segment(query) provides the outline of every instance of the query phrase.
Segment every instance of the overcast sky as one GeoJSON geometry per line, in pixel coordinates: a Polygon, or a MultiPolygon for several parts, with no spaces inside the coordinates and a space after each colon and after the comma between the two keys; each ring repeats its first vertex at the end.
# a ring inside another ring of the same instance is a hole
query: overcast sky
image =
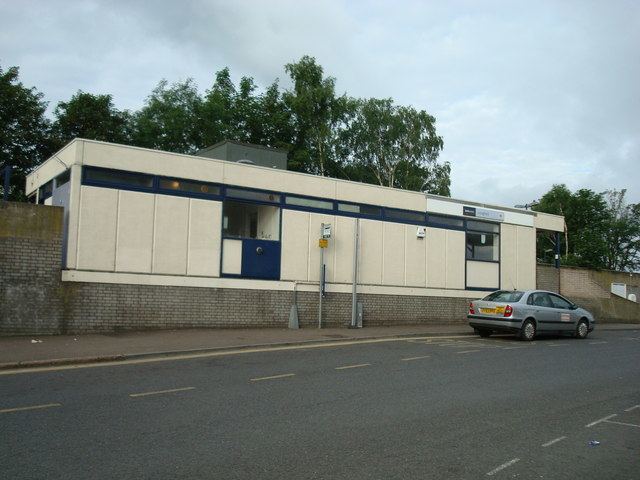
{"type": "Polygon", "coordinates": [[[53,105],[81,89],[93,93],[111,93],[118,108],[137,109],[160,79],[175,81],[193,76],[202,92],[210,86],[215,72],[228,65],[235,80],[246,74],[264,87],[278,77],[287,86],[283,65],[307,54],[315,57],[327,74],[336,77],[338,90],[355,97],[391,97],[398,103],[426,110],[437,118],[437,131],[444,139],[442,158],[452,164],[452,195],[458,198],[505,205],[524,204],[540,197],[555,183],[565,183],[572,189],[586,187],[598,191],[627,188],[630,201],[640,202],[640,2],[636,1],[432,1],[229,1],[207,0],[155,1],[56,1],[0,0],[0,66],[20,66],[22,82],[38,88],[53,105]]]}

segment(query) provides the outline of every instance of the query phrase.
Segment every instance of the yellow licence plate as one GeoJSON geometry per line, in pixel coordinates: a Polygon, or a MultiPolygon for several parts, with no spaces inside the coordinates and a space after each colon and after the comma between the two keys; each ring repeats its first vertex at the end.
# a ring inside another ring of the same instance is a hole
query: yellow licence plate
{"type": "Polygon", "coordinates": [[[491,308],[482,308],[480,309],[481,313],[490,314],[503,314],[506,307],[502,306],[497,306],[499,307],[491,308]]]}

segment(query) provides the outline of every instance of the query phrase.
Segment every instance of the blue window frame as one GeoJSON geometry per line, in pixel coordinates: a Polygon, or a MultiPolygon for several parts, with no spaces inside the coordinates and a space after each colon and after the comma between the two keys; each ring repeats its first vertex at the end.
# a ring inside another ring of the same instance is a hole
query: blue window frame
{"type": "Polygon", "coordinates": [[[333,212],[335,207],[334,201],[325,199],[295,195],[286,194],[284,198],[284,205],[289,208],[304,210],[321,211],[326,211],[333,212]]]}
{"type": "Polygon", "coordinates": [[[363,204],[359,204],[343,202],[338,202],[337,207],[338,213],[343,215],[374,219],[382,219],[383,215],[383,208],[379,206],[363,204]]]}
{"type": "Polygon", "coordinates": [[[155,178],[153,175],[117,170],[108,169],[93,167],[85,167],[83,170],[83,184],[97,186],[103,186],[123,189],[143,191],[153,191],[156,183],[155,178]]]}
{"type": "Polygon", "coordinates": [[[392,208],[384,208],[384,220],[388,221],[421,225],[426,225],[426,213],[408,210],[404,210],[392,208]]]}
{"type": "Polygon", "coordinates": [[[280,204],[282,199],[282,195],[276,192],[236,187],[227,186],[224,190],[224,195],[227,197],[237,199],[261,203],[280,204]]]}
{"type": "Polygon", "coordinates": [[[177,178],[159,177],[158,180],[158,191],[161,193],[165,193],[175,195],[193,197],[212,198],[221,197],[221,187],[218,185],[205,182],[201,182],[177,178]]]}
{"type": "Polygon", "coordinates": [[[434,227],[438,228],[453,229],[464,230],[465,226],[464,219],[442,215],[433,214],[427,213],[427,224],[434,227]]]}

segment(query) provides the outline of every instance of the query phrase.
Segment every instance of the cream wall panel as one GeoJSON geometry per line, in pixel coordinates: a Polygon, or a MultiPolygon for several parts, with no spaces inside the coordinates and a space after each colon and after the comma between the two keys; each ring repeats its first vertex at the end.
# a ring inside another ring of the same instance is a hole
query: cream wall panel
{"type": "Polygon", "coordinates": [[[419,238],[416,236],[417,230],[417,226],[411,225],[405,225],[405,283],[407,286],[426,287],[426,268],[427,264],[426,259],[426,238],[419,238]]]}
{"type": "Polygon", "coordinates": [[[427,286],[431,288],[444,288],[446,283],[446,229],[427,228],[426,239],[427,275],[427,286]]]}
{"type": "Polygon", "coordinates": [[[77,268],[83,270],[113,271],[115,266],[116,231],[118,203],[118,190],[83,186],[81,196],[79,227],[78,238],[77,268]]]}
{"type": "Polygon", "coordinates": [[[187,198],[157,195],[155,207],[154,247],[153,260],[153,273],[172,274],[187,274],[187,268],[188,225],[189,221],[189,199],[187,198]]]}
{"type": "Polygon", "coordinates": [[[282,234],[281,275],[281,280],[308,281],[309,277],[309,213],[285,209],[282,213],[282,234]]]}
{"type": "Polygon", "coordinates": [[[382,222],[372,220],[362,219],[360,221],[359,278],[359,284],[365,284],[380,285],[382,281],[383,235],[382,226],[382,222]]]}
{"type": "Polygon", "coordinates": [[[336,181],[336,199],[346,201],[377,205],[383,205],[391,207],[422,211],[426,211],[426,200],[423,194],[361,183],[342,181],[336,181]]]}
{"type": "Polygon", "coordinates": [[[438,199],[429,197],[427,200],[427,211],[430,213],[439,213],[448,215],[459,216],[463,216],[463,205],[457,202],[438,199]]]}
{"type": "Polygon", "coordinates": [[[242,254],[242,240],[227,239],[223,239],[223,246],[222,272],[226,274],[234,274],[238,275],[241,274],[242,254]]]}
{"type": "Polygon", "coordinates": [[[223,166],[225,162],[197,157],[153,150],[91,141],[84,141],[84,153],[83,164],[159,175],[170,176],[213,182],[223,182],[223,166]]]}
{"type": "Polygon", "coordinates": [[[143,193],[119,190],[116,256],[115,270],[121,272],[151,273],[152,260],[154,211],[155,201],[155,194],[143,193]]]}
{"type": "Polygon", "coordinates": [[[500,232],[500,257],[501,279],[501,288],[509,290],[518,288],[517,259],[518,248],[516,231],[518,226],[502,224],[500,232]]]}
{"type": "Polygon", "coordinates": [[[341,283],[352,283],[353,279],[354,232],[356,221],[354,218],[336,216],[336,221],[335,238],[333,239],[335,251],[334,282],[341,283]]]}
{"type": "Polygon", "coordinates": [[[504,223],[527,226],[534,226],[535,218],[533,214],[520,213],[509,211],[504,211],[504,223]]]}
{"type": "Polygon", "coordinates": [[[219,276],[220,264],[220,250],[222,206],[222,202],[194,199],[190,199],[189,220],[188,264],[187,275],[212,276],[219,276]]]}
{"type": "Polygon", "coordinates": [[[405,282],[405,225],[397,223],[387,222],[383,222],[383,285],[388,285],[403,286],[405,282]]]}
{"type": "Polygon", "coordinates": [[[465,289],[465,233],[460,231],[446,230],[446,280],[445,287],[455,289],[465,289]]]}
{"type": "Polygon", "coordinates": [[[564,232],[564,217],[555,215],[537,212],[535,219],[535,228],[540,229],[553,231],[560,232],[564,232]]]}
{"type": "Polygon", "coordinates": [[[31,173],[26,177],[25,192],[28,196],[42,185],[63,172],[76,162],[76,154],[81,142],[73,141],[60,150],[51,158],[41,164],[31,173]]]}
{"type": "Polygon", "coordinates": [[[71,167],[69,207],[66,262],[65,268],[73,269],[77,267],[77,256],[76,254],[78,246],[78,229],[80,209],[81,185],[81,166],[77,165],[71,167]]]}
{"type": "Polygon", "coordinates": [[[309,281],[319,282],[320,256],[320,250],[318,243],[322,223],[327,223],[332,225],[332,238],[329,238],[328,247],[324,249],[324,262],[326,266],[325,282],[334,282],[335,237],[334,236],[336,223],[334,216],[311,213],[309,215],[308,246],[309,255],[308,260],[309,281]]]}
{"type": "Polygon", "coordinates": [[[517,227],[517,270],[518,274],[517,287],[520,289],[536,289],[536,236],[534,228],[522,227],[517,227]]]}
{"type": "Polygon", "coordinates": [[[485,288],[490,290],[495,289],[499,289],[499,263],[467,261],[467,286],[470,287],[485,288]]]}

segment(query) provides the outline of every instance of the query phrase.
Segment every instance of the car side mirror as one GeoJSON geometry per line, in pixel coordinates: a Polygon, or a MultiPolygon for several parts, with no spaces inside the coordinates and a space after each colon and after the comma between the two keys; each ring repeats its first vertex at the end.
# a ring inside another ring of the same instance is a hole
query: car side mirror
{"type": "Polygon", "coordinates": [[[573,310],[575,310],[579,308],[576,304],[571,304],[571,305],[570,309],[573,310]]]}

